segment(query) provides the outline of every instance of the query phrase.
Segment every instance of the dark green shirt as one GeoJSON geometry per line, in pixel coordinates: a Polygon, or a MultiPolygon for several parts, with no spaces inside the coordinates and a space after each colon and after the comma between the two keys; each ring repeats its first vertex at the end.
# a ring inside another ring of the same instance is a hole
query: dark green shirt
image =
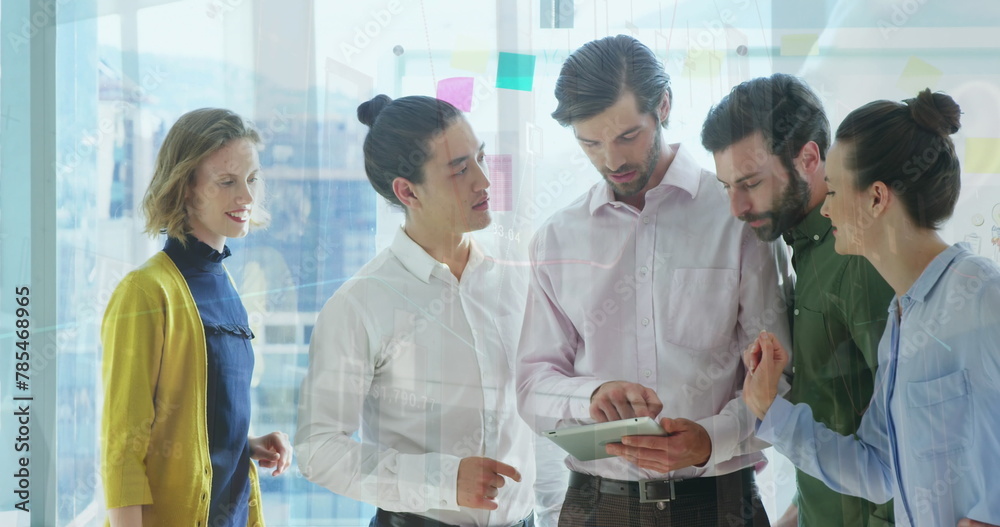
{"type": "MultiPolygon", "coordinates": [[[[809,404],[815,418],[840,434],[849,435],[856,432],[873,393],[873,382],[878,362],[877,349],[886,324],[888,306],[895,293],[864,257],[839,255],[834,251],[835,237],[831,231],[831,221],[820,214],[820,207],[816,207],[795,227],[784,235],[793,251],[792,262],[796,275],[792,315],[793,373],[790,402],[809,404]]],[[[823,483],[797,470],[799,525],[806,527],[826,526],[847,527],[892,525],[892,503],[876,506],[862,499],[835,493],[823,483]]]]}

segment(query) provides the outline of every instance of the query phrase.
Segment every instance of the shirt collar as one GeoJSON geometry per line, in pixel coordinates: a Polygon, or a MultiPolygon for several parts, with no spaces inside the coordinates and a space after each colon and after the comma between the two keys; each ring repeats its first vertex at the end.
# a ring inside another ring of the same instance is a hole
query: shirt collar
{"type": "Polygon", "coordinates": [[[229,247],[225,245],[221,253],[188,233],[186,237],[186,248],[178,238],[168,238],[163,249],[175,262],[194,267],[204,271],[220,274],[223,272],[223,260],[232,255],[229,247]]]}
{"type": "Polygon", "coordinates": [[[941,279],[948,268],[957,257],[967,255],[971,253],[970,247],[964,242],[960,242],[949,247],[932,260],[914,283],[898,302],[894,301],[890,302],[888,309],[890,320],[898,319],[899,302],[924,301],[931,290],[941,279]]]}
{"type": "MultiPolygon", "coordinates": [[[[692,198],[696,197],[701,181],[700,177],[702,169],[694,159],[681,144],[676,143],[667,146],[674,151],[675,155],[662,180],[657,186],[647,191],[647,196],[652,193],[663,193],[670,187],[680,188],[690,194],[692,198]]],[[[621,202],[617,201],[611,187],[605,180],[592,189],[589,210],[592,215],[600,208],[607,205],[617,208],[621,206],[621,202]]]]}
{"type": "Polygon", "coordinates": [[[809,243],[817,244],[822,244],[832,230],[832,224],[831,220],[821,214],[822,205],[816,207],[805,216],[799,223],[783,234],[783,238],[788,245],[797,245],[809,243]]]}
{"type": "MultiPolygon", "coordinates": [[[[450,271],[446,269],[446,265],[438,261],[431,256],[418,244],[409,237],[401,225],[390,247],[391,251],[408,271],[423,282],[428,283],[435,269],[442,269],[450,275],[450,271]]],[[[486,260],[485,254],[476,242],[470,237],[470,253],[469,260],[466,266],[466,272],[478,266],[486,260]]]]}
{"type": "Polygon", "coordinates": [[[969,253],[969,246],[964,243],[958,243],[949,247],[935,257],[911,286],[905,295],[915,301],[923,302],[931,290],[941,279],[945,272],[954,260],[964,253],[969,253]]]}

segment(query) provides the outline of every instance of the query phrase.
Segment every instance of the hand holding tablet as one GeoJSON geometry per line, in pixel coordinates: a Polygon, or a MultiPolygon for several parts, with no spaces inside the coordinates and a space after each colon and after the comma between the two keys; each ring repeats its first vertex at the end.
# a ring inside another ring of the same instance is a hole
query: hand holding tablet
{"type": "Polygon", "coordinates": [[[576,426],[547,431],[543,434],[570,454],[582,461],[586,461],[614,457],[606,452],[605,445],[613,443],[620,443],[623,436],[648,435],[661,436],[668,435],[655,420],[649,417],[636,417],[620,420],[576,426]]]}

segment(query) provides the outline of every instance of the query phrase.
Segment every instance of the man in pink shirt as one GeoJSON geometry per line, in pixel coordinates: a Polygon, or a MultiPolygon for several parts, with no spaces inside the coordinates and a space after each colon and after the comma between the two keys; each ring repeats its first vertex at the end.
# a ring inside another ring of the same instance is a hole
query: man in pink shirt
{"type": "Polygon", "coordinates": [[[648,416],[657,418],[669,437],[636,436],[606,448],[613,457],[591,461],[566,458],[572,471],[559,525],[651,525],[769,525],[753,481],[754,465],[764,459],[760,450],[767,445],[752,438],[754,418],[739,397],[744,375],[740,354],[762,328],[773,328],[788,343],[786,292],[792,285],[784,246],[758,240],[749,227],[728,215],[728,198],[713,173],[699,167],[684,146],[663,141],[672,98],[668,76],[652,52],[636,39],[621,35],[590,42],[573,53],[564,64],[556,85],[557,108],[552,117],[570,129],[604,180],[543,224],[530,244],[532,271],[528,302],[518,353],[517,380],[520,415],[538,432],[589,422],[648,416]]]}

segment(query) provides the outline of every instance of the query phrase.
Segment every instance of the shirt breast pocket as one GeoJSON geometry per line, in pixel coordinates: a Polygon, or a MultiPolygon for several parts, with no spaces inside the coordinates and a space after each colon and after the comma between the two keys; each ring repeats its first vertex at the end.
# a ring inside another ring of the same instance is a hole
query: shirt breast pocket
{"type": "Polygon", "coordinates": [[[919,382],[909,382],[906,387],[907,404],[909,412],[905,419],[908,438],[918,458],[928,458],[947,453],[961,451],[968,448],[972,432],[973,409],[969,395],[969,384],[968,371],[963,369],[936,379],[919,382]]]}
{"type": "Polygon", "coordinates": [[[668,310],[661,318],[667,331],[666,340],[683,347],[696,350],[705,350],[718,348],[726,345],[732,339],[739,305],[738,276],[736,269],[727,269],[684,268],[674,270],[670,284],[670,289],[666,293],[668,310]]]}
{"type": "MultiPolygon", "coordinates": [[[[868,368],[857,348],[846,344],[851,337],[841,324],[828,324],[825,314],[797,304],[793,310],[792,329],[793,351],[802,351],[791,356],[797,375],[801,375],[805,382],[819,381],[824,383],[835,382],[838,388],[849,382],[868,368]]],[[[804,389],[815,389],[815,385],[804,389]]],[[[828,390],[829,386],[822,389],[828,390]]]]}

